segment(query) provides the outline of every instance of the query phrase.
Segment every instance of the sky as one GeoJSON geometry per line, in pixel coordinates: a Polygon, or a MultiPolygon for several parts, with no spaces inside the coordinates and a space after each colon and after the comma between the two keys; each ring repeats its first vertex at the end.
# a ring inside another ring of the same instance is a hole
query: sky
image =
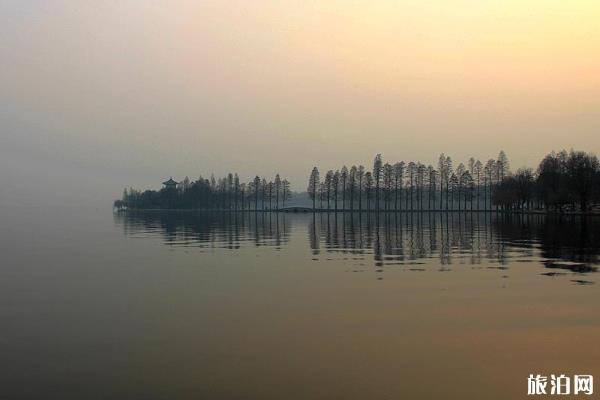
{"type": "Polygon", "coordinates": [[[290,179],[295,190],[304,190],[310,170],[317,164],[322,171],[359,163],[370,166],[375,153],[383,153],[384,161],[415,160],[434,164],[441,151],[464,163],[470,156],[486,160],[505,150],[513,167],[536,166],[542,156],[553,149],[574,148],[600,153],[600,2],[594,1],[519,0],[361,1],[262,0],[202,1],[167,0],[73,1],[2,0],[0,8],[0,205],[83,204],[106,206],[126,187],[159,188],[163,179],[219,175],[236,170],[244,180],[257,175],[271,177],[277,172],[290,179]]]}

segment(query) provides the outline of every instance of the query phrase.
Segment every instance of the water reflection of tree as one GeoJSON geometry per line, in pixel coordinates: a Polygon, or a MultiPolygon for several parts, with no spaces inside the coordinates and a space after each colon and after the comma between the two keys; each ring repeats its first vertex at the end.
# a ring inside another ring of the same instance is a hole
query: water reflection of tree
{"type": "Polygon", "coordinates": [[[549,268],[569,269],[575,272],[588,272],[596,269],[595,264],[600,264],[600,220],[575,217],[556,218],[540,215],[513,215],[486,213],[320,213],[296,217],[283,213],[189,212],[140,212],[115,213],[116,224],[121,225],[128,236],[159,236],[169,245],[228,248],[235,249],[247,246],[281,246],[290,240],[292,224],[308,224],[308,241],[313,256],[323,253],[333,256],[337,254],[344,260],[363,260],[370,257],[378,268],[394,265],[407,265],[417,269],[428,260],[435,260],[443,271],[456,264],[478,265],[484,263],[493,263],[504,269],[512,261],[541,257],[549,268]]]}
{"type": "Polygon", "coordinates": [[[115,222],[122,226],[126,235],[137,236],[152,236],[159,235],[164,238],[165,244],[185,246],[210,247],[219,247],[231,249],[237,249],[247,244],[251,244],[255,246],[280,246],[288,241],[291,227],[286,214],[278,213],[209,212],[140,212],[115,213],[115,222]]]}
{"type": "Polygon", "coordinates": [[[485,261],[499,264],[499,268],[505,268],[511,260],[534,257],[538,248],[540,257],[567,260],[582,263],[598,263],[600,243],[598,221],[592,220],[577,223],[533,215],[498,215],[490,213],[369,213],[320,213],[312,217],[309,230],[310,245],[316,255],[322,243],[326,252],[332,253],[361,255],[371,254],[376,266],[422,264],[427,259],[438,259],[442,267],[457,263],[475,265],[485,261]]]}
{"type": "Polygon", "coordinates": [[[482,248],[491,256],[496,253],[495,259],[502,259],[501,251],[502,247],[492,247],[493,241],[488,241],[489,224],[485,221],[486,215],[470,213],[459,214],[421,213],[409,213],[405,214],[391,213],[358,214],[342,213],[334,214],[320,213],[315,215],[309,225],[310,244],[313,252],[318,253],[321,242],[327,252],[360,255],[371,253],[377,265],[411,263],[416,264],[425,258],[438,258],[442,264],[452,264],[454,254],[471,254],[469,262],[474,263],[481,259],[482,248]]]}
{"type": "Polygon", "coordinates": [[[533,251],[533,247],[539,247],[541,256],[549,260],[560,260],[583,264],[600,264],[600,219],[578,216],[561,216],[525,215],[502,215],[494,220],[494,228],[498,231],[504,242],[521,249],[529,255],[533,251]]]}

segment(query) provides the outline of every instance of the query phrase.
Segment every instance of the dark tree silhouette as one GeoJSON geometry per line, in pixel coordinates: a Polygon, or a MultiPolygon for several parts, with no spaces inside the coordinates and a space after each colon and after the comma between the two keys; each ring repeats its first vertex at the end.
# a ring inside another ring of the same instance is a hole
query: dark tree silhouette
{"type": "Polygon", "coordinates": [[[415,167],[415,163],[411,161],[408,164],[406,168],[406,174],[408,189],[406,200],[405,208],[408,209],[409,207],[409,200],[410,202],[410,210],[413,211],[413,193],[414,187],[415,167]]]}
{"type": "MultiPolygon", "coordinates": [[[[451,200],[451,209],[454,210],[454,204],[459,188],[459,181],[455,173],[452,173],[449,180],[449,184],[448,186],[449,190],[448,194],[450,194],[451,200]]],[[[460,198],[459,200],[459,205],[460,203],[460,198]]]]}
{"type": "Polygon", "coordinates": [[[395,196],[394,200],[395,204],[395,210],[399,210],[399,204],[401,206],[401,199],[403,182],[404,172],[405,165],[404,162],[399,162],[394,164],[394,168],[393,172],[394,178],[394,186],[395,196]]]}
{"type": "Polygon", "coordinates": [[[457,166],[455,174],[456,174],[457,182],[456,191],[456,195],[458,199],[458,210],[461,210],[461,194],[464,194],[464,185],[463,187],[464,181],[464,177],[462,176],[466,173],[465,167],[463,163],[459,163],[459,165],[457,166]]]}
{"type": "Polygon", "coordinates": [[[261,205],[262,210],[265,210],[265,202],[267,199],[268,184],[265,178],[264,177],[261,181],[260,187],[261,189],[261,205]]]}
{"type": "Polygon", "coordinates": [[[599,165],[598,158],[594,155],[587,154],[583,152],[571,150],[566,163],[567,179],[569,183],[569,189],[579,203],[580,210],[587,211],[590,198],[592,194],[593,186],[599,172],[599,165]]]}
{"type": "Polygon", "coordinates": [[[367,210],[370,210],[370,201],[372,193],[374,181],[373,176],[371,172],[367,172],[366,171],[364,181],[365,179],[364,187],[365,185],[365,196],[367,204],[367,210]]]}
{"type": "Polygon", "coordinates": [[[320,179],[319,172],[318,168],[315,166],[312,171],[309,180],[308,189],[307,189],[309,196],[312,200],[313,204],[313,212],[316,208],[316,201],[319,190],[320,179]]]}
{"type": "MultiPolygon", "coordinates": [[[[448,156],[447,155],[444,165],[445,174],[446,182],[446,210],[450,209],[449,208],[449,205],[448,200],[449,202],[450,189],[452,184],[451,179],[454,174],[453,172],[452,163],[452,159],[448,156]]],[[[453,177],[456,179],[456,176],[453,177]]]]}
{"type": "Polygon", "coordinates": [[[274,183],[271,181],[270,180],[267,184],[267,193],[269,208],[269,210],[273,210],[272,203],[274,196],[274,183]]]}
{"type": "Polygon", "coordinates": [[[346,211],[346,197],[347,189],[348,173],[348,168],[345,166],[343,166],[340,173],[341,192],[342,196],[342,209],[346,211]]]}
{"type": "Polygon", "coordinates": [[[548,155],[541,161],[537,171],[538,181],[538,194],[544,204],[548,208],[556,210],[560,210],[562,206],[568,202],[569,195],[566,182],[566,163],[567,157],[566,150],[558,154],[554,152],[548,155]]]}
{"type": "Polygon", "coordinates": [[[276,209],[279,209],[280,195],[280,193],[282,189],[282,183],[279,174],[276,174],[274,182],[274,186],[276,202],[276,209]]]}
{"type": "Polygon", "coordinates": [[[340,185],[340,172],[336,170],[331,180],[331,185],[333,190],[334,206],[335,211],[337,212],[338,208],[338,197],[340,185]]]}
{"type": "Polygon", "coordinates": [[[350,210],[353,211],[354,209],[354,199],[357,187],[357,178],[358,170],[357,168],[354,164],[350,169],[349,173],[348,182],[349,197],[350,203],[350,210]]]}
{"type": "MultiPolygon", "coordinates": [[[[528,168],[521,168],[512,174],[505,152],[500,151],[496,159],[490,159],[484,164],[472,157],[468,159],[467,166],[460,162],[454,171],[451,158],[443,153],[439,156],[437,170],[420,162],[411,162],[406,165],[402,162],[382,164],[381,153],[374,158],[373,171],[365,172],[364,166],[343,167],[339,170],[326,172],[325,180],[321,183],[318,168],[314,167],[310,175],[307,191],[315,211],[318,199],[323,210],[323,202],[327,199],[327,210],[332,210],[331,200],[335,211],[339,210],[341,200],[342,211],[348,211],[346,199],[349,198],[349,210],[354,211],[357,200],[359,212],[363,210],[362,201],[364,196],[367,202],[367,210],[401,211],[403,201],[407,210],[414,211],[434,210],[439,203],[439,210],[453,210],[519,211],[532,209],[558,212],[571,211],[587,213],[600,207],[600,163],[595,155],[576,150],[553,152],[543,159],[535,172],[528,168]],[[427,194],[427,207],[424,198],[427,194]]],[[[277,174],[273,180],[258,176],[248,183],[241,183],[238,174],[230,173],[217,180],[213,174],[208,180],[200,176],[195,182],[186,177],[178,183],[172,179],[164,182],[164,188],[158,191],[153,190],[139,191],[132,188],[124,190],[121,198],[112,203],[117,210],[136,209],[197,209],[234,211],[252,209],[252,202],[255,210],[282,210],[291,196],[290,183],[277,174]]]]}
{"type": "Polygon", "coordinates": [[[479,211],[480,207],[480,187],[483,183],[482,178],[483,168],[482,163],[478,160],[474,163],[473,174],[474,181],[476,188],[477,192],[476,194],[477,208],[479,211]]]}
{"type": "Polygon", "coordinates": [[[328,170],[326,174],[324,181],[326,194],[327,206],[327,210],[331,210],[330,202],[332,195],[332,188],[334,173],[332,170],[328,170]]]}
{"type": "Polygon", "coordinates": [[[261,180],[259,176],[254,177],[253,186],[253,190],[255,198],[255,211],[259,210],[258,209],[258,206],[259,196],[261,192],[261,180]]]}
{"type": "Polygon", "coordinates": [[[431,210],[432,208],[432,203],[435,203],[435,196],[438,178],[438,174],[432,165],[429,165],[427,169],[429,187],[428,190],[428,209],[431,210]]]}
{"type": "Polygon", "coordinates": [[[383,184],[384,190],[384,209],[387,211],[389,207],[390,199],[391,194],[393,190],[393,167],[389,163],[385,163],[383,167],[383,184]]]}
{"type": "Polygon", "coordinates": [[[357,172],[358,188],[359,207],[359,211],[362,211],[362,200],[364,188],[365,172],[365,168],[363,165],[359,165],[357,172]]]}
{"type": "MultiPolygon", "coordinates": [[[[467,170],[461,175],[459,185],[461,189],[463,196],[463,210],[467,210],[467,200],[470,200],[471,206],[471,210],[473,209],[472,204],[472,194],[474,184],[473,179],[469,171],[467,170]]],[[[460,205],[459,208],[460,210],[460,205]]]]}
{"type": "Polygon", "coordinates": [[[488,204],[490,211],[492,206],[491,201],[487,200],[491,199],[492,193],[492,189],[493,181],[495,166],[495,160],[489,159],[486,163],[484,169],[485,182],[484,187],[486,193],[484,197],[485,199],[485,209],[488,209],[488,204]]]}
{"type": "Polygon", "coordinates": [[[503,181],[505,177],[509,174],[509,169],[510,171],[508,159],[504,151],[502,149],[499,153],[498,157],[496,162],[497,166],[498,181],[501,182],[503,181]]]}
{"type": "Polygon", "coordinates": [[[324,202],[326,198],[326,188],[325,183],[321,182],[319,185],[319,195],[320,207],[318,207],[322,210],[324,206],[324,202]]]}
{"type": "Polygon", "coordinates": [[[291,199],[292,195],[291,192],[290,183],[287,179],[283,179],[281,183],[282,191],[282,200],[283,208],[285,208],[286,201],[290,199],[291,199]]]}
{"type": "Polygon", "coordinates": [[[381,154],[377,154],[374,160],[372,177],[373,177],[375,185],[375,210],[379,212],[379,200],[380,184],[382,179],[383,167],[381,154]]]}
{"type": "Polygon", "coordinates": [[[444,153],[441,153],[438,159],[438,171],[440,183],[439,186],[439,209],[441,210],[443,207],[443,198],[444,184],[446,180],[445,162],[446,158],[444,153]]]}
{"type": "Polygon", "coordinates": [[[425,187],[426,181],[426,169],[425,164],[417,163],[416,168],[416,184],[417,190],[418,206],[419,210],[423,210],[423,191],[425,187]]]}

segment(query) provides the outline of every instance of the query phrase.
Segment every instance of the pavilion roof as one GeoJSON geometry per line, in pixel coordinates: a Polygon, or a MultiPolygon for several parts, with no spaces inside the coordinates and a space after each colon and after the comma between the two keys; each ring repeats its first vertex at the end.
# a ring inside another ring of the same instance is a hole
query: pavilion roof
{"type": "Polygon", "coordinates": [[[163,181],[163,185],[176,185],[179,183],[175,181],[174,181],[171,176],[171,178],[170,179],[164,182],[163,181]]]}

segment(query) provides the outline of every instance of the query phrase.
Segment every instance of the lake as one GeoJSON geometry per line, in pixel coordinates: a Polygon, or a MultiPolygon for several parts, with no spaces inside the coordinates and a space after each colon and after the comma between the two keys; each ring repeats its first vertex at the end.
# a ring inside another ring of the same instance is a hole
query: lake
{"type": "Polygon", "coordinates": [[[503,399],[526,398],[528,374],[592,374],[600,380],[600,288],[597,271],[600,266],[600,219],[483,213],[333,214],[146,212],[112,213],[106,210],[55,208],[2,208],[0,302],[0,347],[2,362],[0,398],[15,399],[439,399],[503,399]]]}

